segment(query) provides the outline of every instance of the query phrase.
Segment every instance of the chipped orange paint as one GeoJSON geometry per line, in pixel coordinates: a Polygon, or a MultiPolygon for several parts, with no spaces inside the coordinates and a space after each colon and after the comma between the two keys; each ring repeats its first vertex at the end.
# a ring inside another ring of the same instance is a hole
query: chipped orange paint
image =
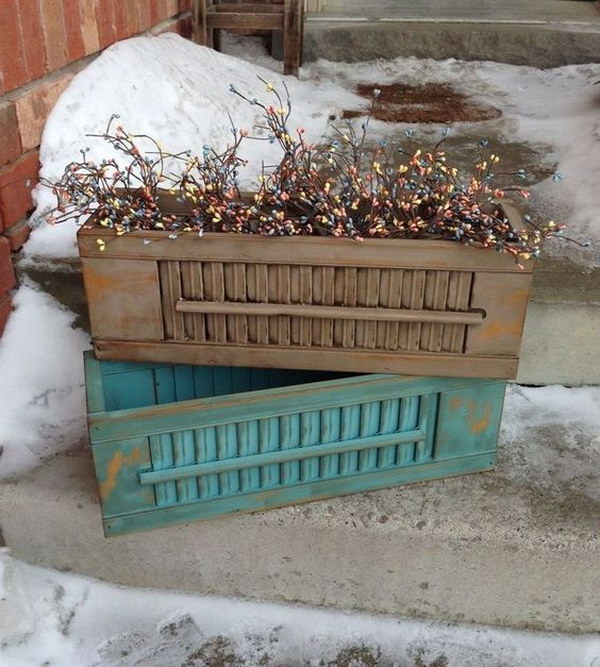
{"type": "Polygon", "coordinates": [[[492,340],[498,338],[509,336],[510,337],[520,337],[522,332],[523,322],[521,318],[510,323],[502,322],[495,322],[483,327],[480,333],[480,337],[484,340],[492,340]]]}
{"type": "Polygon", "coordinates": [[[506,295],[504,302],[513,305],[522,305],[524,306],[527,302],[529,293],[529,289],[519,289],[511,292],[506,295]]]}
{"type": "Polygon", "coordinates": [[[528,289],[517,289],[506,294],[498,306],[501,309],[502,317],[486,325],[485,322],[480,333],[481,338],[485,340],[491,340],[503,337],[521,337],[524,321],[524,314],[526,310],[528,295],[528,289]],[[506,312],[505,307],[509,306],[510,312],[506,312]]]}
{"type": "Polygon", "coordinates": [[[99,485],[100,495],[102,500],[106,500],[114,490],[118,474],[124,465],[132,465],[140,462],[142,458],[141,448],[136,447],[130,455],[126,456],[120,451],[115,454],[108,463],[106,480],[99,485]]]}
{"type": "Polygon", "coordinates": [[[461,408],[462,403],[461,399],[457,397],[456,397],[451,400],[451,407],[453,410],[457,410],[461,408]]]}
{"type": "Polygon", "coordinates": [[[85,275],[86,281],[86,289],[104,291],[113,289],[117,286],[121,279],[119,276],[112,276],[96,272],[92,270],[88,270],[85,275]]]}
{"type": "Polygon", "coordinates": [[[489,427],[491,418],[492,408],[491,404],[487,403],[483,409],[483,415],[480,419],[476,419],[477,405],[473,402],[469,402],[468,408],[467,419],[470,429],[474,434],[478,434],[484,431],[489,427]]]}

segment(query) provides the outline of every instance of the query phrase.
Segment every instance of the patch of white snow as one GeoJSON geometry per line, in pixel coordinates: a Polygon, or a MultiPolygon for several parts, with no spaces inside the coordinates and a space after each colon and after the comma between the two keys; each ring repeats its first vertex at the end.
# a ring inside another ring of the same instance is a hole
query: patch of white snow
{"type": "Polygon", "coordinates": [[[19,289],[14,298],[15,309],[0,340],[0,395],[0,445],[4,448],[0,460],[0,478],[13,475],[36,464],[41,458],[72,447],[85,438],[86,432],[82,351],[89,348],[89,339],[82,330],[73,328],[74,315],[60,306],[54,299],[31,284],[26,284],[19,289]]]}

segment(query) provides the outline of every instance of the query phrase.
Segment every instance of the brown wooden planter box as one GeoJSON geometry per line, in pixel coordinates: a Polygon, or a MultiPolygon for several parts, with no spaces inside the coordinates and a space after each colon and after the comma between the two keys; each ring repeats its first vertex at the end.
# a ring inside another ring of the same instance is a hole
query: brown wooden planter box
{"type": "Polygon", "coordinates": [[[78,237],[95,351],[99,359],[260,367],[297,368],[360,372],[374,372],[509,379],[515,378],[532,268],[518,269],[512,257],[447,241],[373,239],[362,242],[326,237],[271,237],[210,233],[201,238],[191,232],[172,240],[165,231],[135,232],[117,237],[111,230],[83,227],[78,237]],[[107,244],[101,252],[99,238],[107,244]]]}

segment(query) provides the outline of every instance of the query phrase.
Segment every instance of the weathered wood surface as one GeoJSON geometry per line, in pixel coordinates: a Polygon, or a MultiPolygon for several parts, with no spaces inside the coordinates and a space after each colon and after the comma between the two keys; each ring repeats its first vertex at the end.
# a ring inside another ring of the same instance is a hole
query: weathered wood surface
{"type": "Polygon", "coordinates": [[[315,372],[100,362],[87,352],[85,359],[89,425],[106,535],[112,535],[241,511],[252,511],[388,486],[490,469],[494,466],[505,383],[486,380],[378,375],[343,377],[315,372]]]}
{"type": "Polygon", "coordinates": [[[266,13],[260,12],[252,14],[239,12],[223,12],[208,13],[206,19],[208,29],[229,29],[262,30],[275,30],[281,28],[281,17],[277,14],[266,13]]]}
{"type": "Polygon", "coordinates": [[[275,0],[271,2],[220,2],[212,0],[194,0],[193,11],[193,38],[197,43],[220,50],[220,31],[224,29],[243,34],[268,34],[275,30],[283,32],[283,56],[284,74],[298,76],[302,58],[304,27],[304,0],[275,0]]]}
{"type": "Polygon", "coordinates": [[[257,235],[206,233],[200,238],[196,233],[181,233],[177,240],[169,239],[168,234],[161,231],[134,232],[120,236],[109,230],[82,227],[78,233],[79,252],[82,257],[102,257],[237,262],[261,264],[287,264],[291,262],[296,265],[429,269],[429,268],[463,271],[475,270],[525,275],[533,271],[533,262],[523,262],[525,269],[518,269],[510,255],[468,247],[449,241],[390,239],[369,239],[359,242],[346,238],[318,237],[280,237],[274,238],[257,235]],[[101,251],[96,239],[103,239],[106,244],[105,250],[101,251]]]}
{"type": "Polygon", "coordinates": [[[218,13],[254,13],[281,14],[283,11],[283,0],[279,3],[255,3],[251,2],[227,3],[221,3],[213,6],[213,10],[218,13]]]}
{"type": "Polygon", "coordinates": [[[411,375],[454,376],[481,378],[515,379],[518,368],[518,356],[411,352],[323,347],[290,347],[273,344],[247,345],[208,343],[203,344],[174,342],[162,343],[121,341],[112,339],[94,339],[94,350],[99,359],[142,361],[151,360],[174,363],[243,366],[250,364],[255,367],[268,368],[313,369],[365,373],[401,373],[411,375]]]}
{"type": "Polygon", "coordinates": [[[191,232],[170,240],[166,232],[137,232],[117,237],[114,232],[93,228],[81,228],[78,237],[95,347],[99,357],[137,360],[156,359],[171,362],[302,368],[480,377],[515,378],[533,264],[529,262],[520,270],[512,257],[447,241],[392,239],[370,239],[363,242],[325,237],[268,238],[259,236],[207,233],[201,238],[191,232]]]}
{"type": "Polygon", "coordinates": [[[83,279],[88,305],[92,335],[100,337],[109,337],[124,340],[159,340],[164,338],[164,333],[159,278],[156,263],[139,260],[129,260],[125,263],[106,256],[106,258],[89,258],[82,262],[83,279]]]}
{"type": "Polygon", "coordinates": [[[527,306],[531,275],[512,274],[503,276],[500,280],[491,274],[481,273],[475,276],[471,300],[471,307],[485,310],[486,314],[482,327],[469,329],[466,351],[475,354],[510,354],[520,346],[527,306]]]}
{"type": "Polygon", "coordinates": [[[206,16],[206,2],[203,0],[194,0],[192,8],[192,38],[194,42],[201,45],[212,46],[209,42],[209,37],[207,29],[206,16]]]}
{"type": "Polygon", "coordinates": [[[482,314],[477,312],[471,313],[396,309],[371,307],[365,308],[342,306],[326,306],[303,304],[299,305],[285,304],[238,303],[233,301],[221,302],[191,301],[180,298],[175,305],[175,311],[186,313],[219,313],[223,314],[259,316],[263,315],[272,316],[291,316],[306,317],[312,319],[363,320],[399,322],[446,323],[456,324],[477,325],[481,324],[483,320],[482,314]]]}
{"type": "Polygon", "coordinates": [[[284,7],[284,21],[283,25],[284,35],[284,74],[298,76],[300,66],[302,61],[303,41],[304,19],[304,7],[303,0],[286,0],[284,7]]]}

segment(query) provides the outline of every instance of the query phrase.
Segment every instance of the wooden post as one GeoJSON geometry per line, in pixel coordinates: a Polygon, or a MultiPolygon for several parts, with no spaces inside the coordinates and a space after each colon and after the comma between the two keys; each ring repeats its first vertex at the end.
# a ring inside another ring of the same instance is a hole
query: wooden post
{"type": "Polygon", "coordinates": [[[246,32],[279,29],[283,30],[284,54],[284,74],[298,75],[302,57],[303,40],[304,0],[284,0],[281,13],[281,4],[275,0],[264,0],[256,5],[256,10],[251,9],[252,2],[240,3],[231,2],[221,5],[215,0],[193,0],[193,39],[196,43],[220,50],[220,32],[222,28],[246,32]],[[235,11],[236,4],[239,4],[239,11],[235,11]],[[279,4],[280,9],[274,11],[279,4]],[[269,10],[272,4],[274,10],[269,10]]]}
{"type": "Polygon", "coordinates": [[[303,0],[285,0],[284,11],[284,27],[283,31],[284,47],[284,74],[290,74],[298,77],[301,60],[303,22],[304,18],[303,13],[304,5],[303,0]]]}
{"type": "Polygon", "coordinates": [[[193,13],[193,41],[198,44],[203,45],[207,45],[207,38],[206,15],[207,9],[206,4],[207,0],[193,0],[193,5],[192,9],[193,13]]]}

